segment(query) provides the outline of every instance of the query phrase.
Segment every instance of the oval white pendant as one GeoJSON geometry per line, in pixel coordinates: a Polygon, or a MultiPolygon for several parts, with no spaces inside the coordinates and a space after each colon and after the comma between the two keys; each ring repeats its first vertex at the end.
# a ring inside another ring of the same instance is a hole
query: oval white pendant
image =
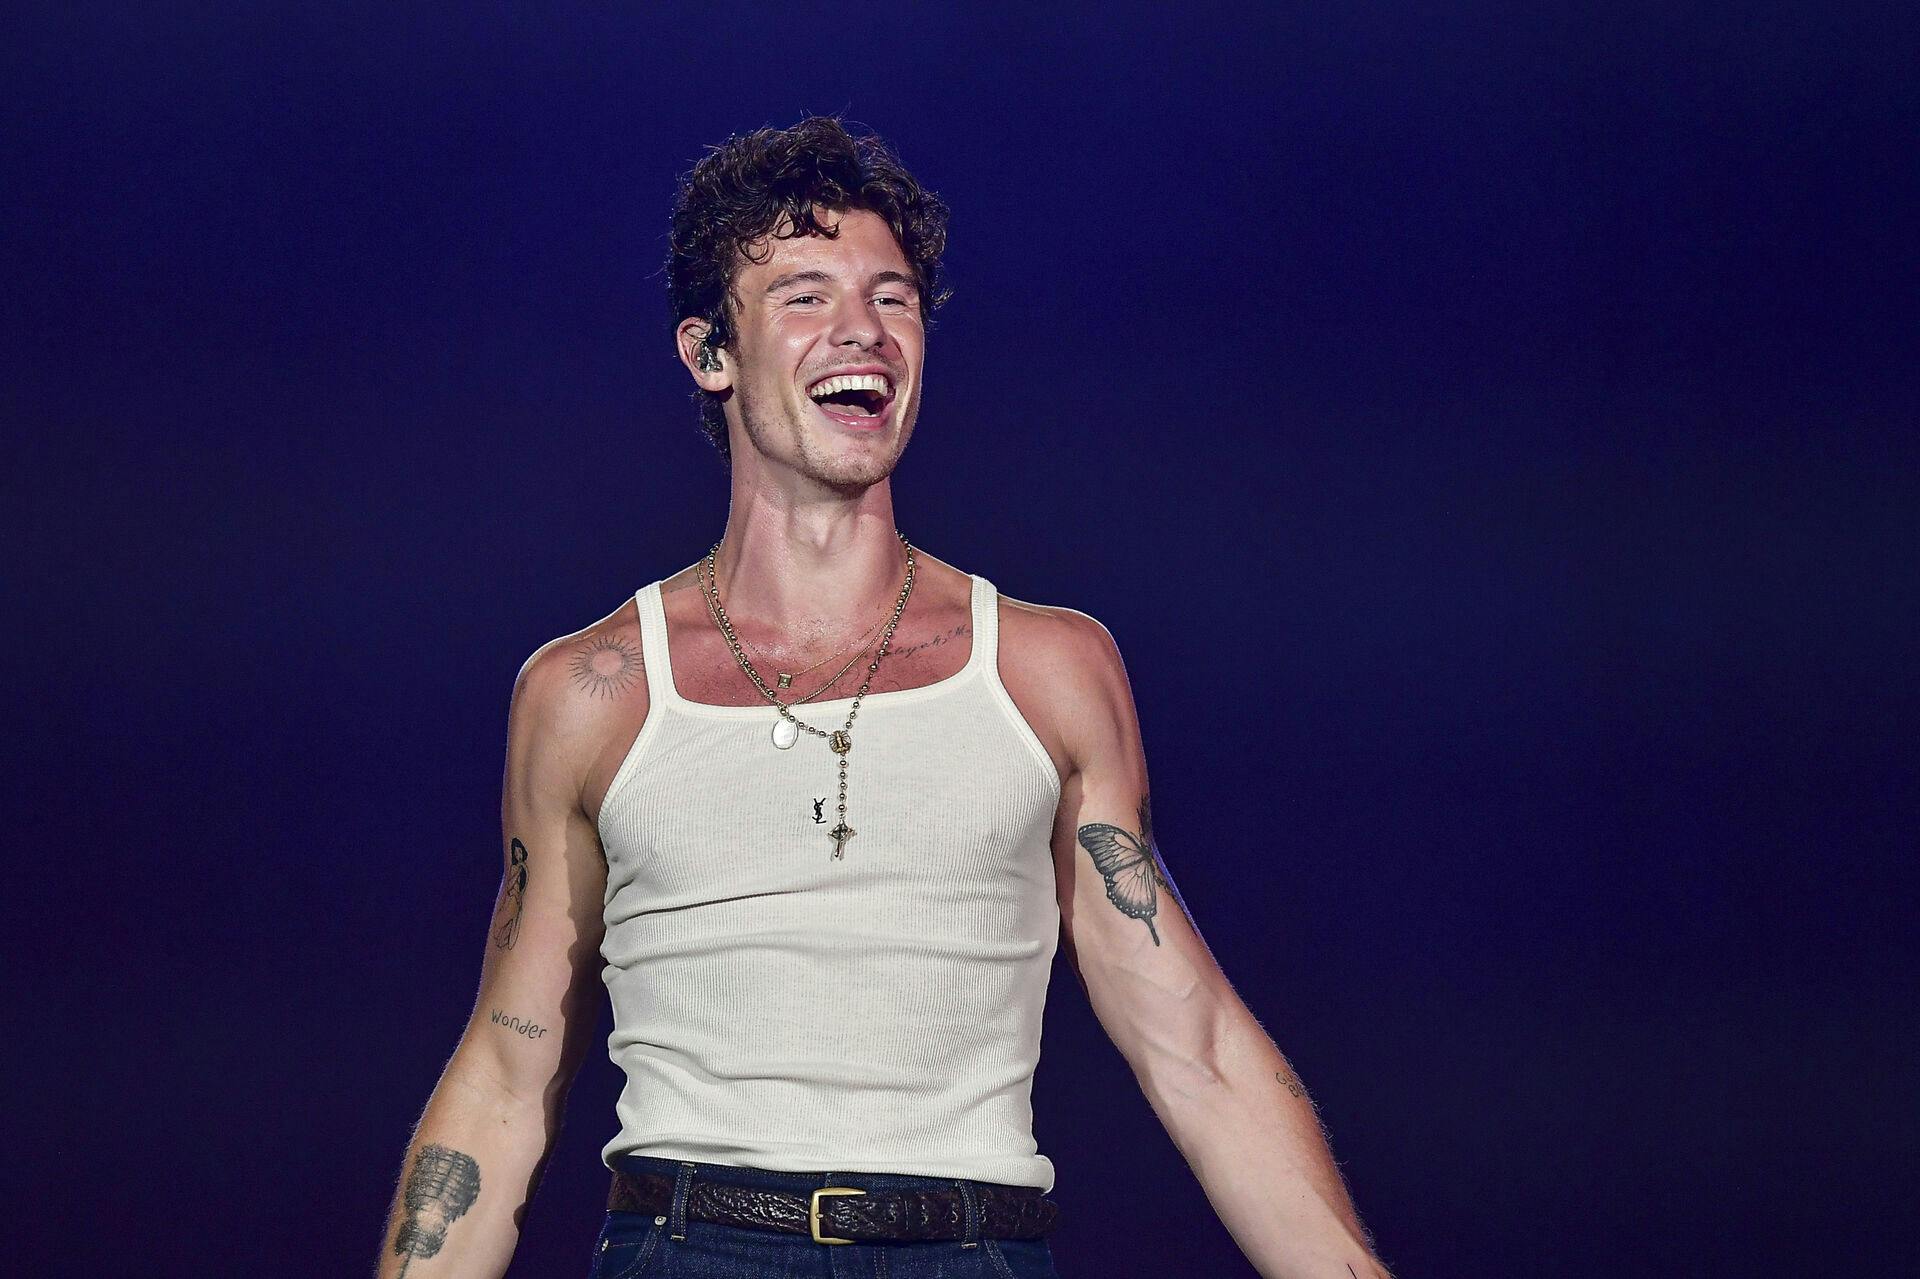
{"type": "Polygon", "coordinates": [[[798,725],[782,716],[774,724],[772,730],[772,741],[775,747],[783,750],[791,748],[797,741],[799,733],[798,725]]]}

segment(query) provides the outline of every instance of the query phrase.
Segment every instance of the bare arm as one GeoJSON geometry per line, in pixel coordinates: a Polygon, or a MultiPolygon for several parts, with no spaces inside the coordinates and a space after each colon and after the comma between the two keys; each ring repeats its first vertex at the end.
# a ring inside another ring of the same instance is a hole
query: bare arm
{"type": "Polygon", "coordinates": [[[1105,629],[1086,615],[1059,610],[1066,636],[1054,706],[1073,767],[1063,786],[1053,845],[1066,951],[1103,1027],[1127,1060],[1153,1109],[1200,1182],[1219,1217],[1255,1268],[1269,1279],[1374,1279],[1387,1273],[1373,1253],[1329,1150],[1314,1109],[1295,1073],[1225,978],[1180,900],[1154,842],[1146,770],[1135,706],[1118,651],[1105,629]]]}
{"type": "Polygon", "coordinates": [[[425,1108],[405,1157],[376,1272],[378,1277],[499,1276],[505,1272],[517,1244],[521,1222],[562,1119],[565,1099],[596,1019],[597,965],[605,866],[596,831],[580,806],[579,776],[591,736],[591,709],[568,683],[565,654],[558,640],[531,657],[516,680],[510,711],[502,805],[504,874],[494,911],[486,926],[480,987],[468,1024],[425,1108]]]}

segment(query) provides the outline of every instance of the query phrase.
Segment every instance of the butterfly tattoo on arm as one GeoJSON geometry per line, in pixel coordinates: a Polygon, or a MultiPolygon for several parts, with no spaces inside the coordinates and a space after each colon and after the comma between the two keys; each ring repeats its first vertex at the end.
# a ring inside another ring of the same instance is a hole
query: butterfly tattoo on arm
{"type": "Polygon", "coordinates": [[[1105,823],[1091,823],[1078,828],[1077,837],[1104,878],[1108,899],[1125,915],[1145,922],[1156,946],[1161,944],[1153,919],[1158,907],[1158,890],[1169,888],[1154,856],[1149,798],[1143,795],[1139,808],[1141,835],[1138,839],[1124,828],[1105,823]]]}

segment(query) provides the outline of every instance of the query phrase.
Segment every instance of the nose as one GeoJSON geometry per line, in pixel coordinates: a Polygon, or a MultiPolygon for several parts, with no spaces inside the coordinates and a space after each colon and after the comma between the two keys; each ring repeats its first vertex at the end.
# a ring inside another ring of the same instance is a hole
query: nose
{"type": "Polygon", "coordinates": [[[886,331],[876,310],[863,298],[847,297],[836,310],[830,340],[835,345],[850,345],[868,349],[878,348],[886,340],[886,331]]]}

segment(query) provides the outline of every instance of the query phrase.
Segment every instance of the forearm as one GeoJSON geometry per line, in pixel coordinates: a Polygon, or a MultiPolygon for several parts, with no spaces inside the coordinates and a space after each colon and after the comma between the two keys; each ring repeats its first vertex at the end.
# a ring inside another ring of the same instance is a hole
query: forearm
{"type": "Polygon", "coordinates": [[[558,1118],[540,1101],[516,1097],[457,1052],[435,1089],[410,1144],[384,1234],[376,1273],[377,1279],[431,1279],[435,1276],[499,1276],[505,1273],[517,1244],[523,1210],[533,1191],[558,1118]]]}
{"type": "Polygon", "coordinates": [[[1257,1271],[1268,1279],[1350,1279],[1385,1279],[1387,1272],[1375,1257],[1337,1169],[1310,1099],[1286,1060],[1236,997],[1232,1009],[1223,1010],[1205,1062],[1170,1066],[1141,1079],[1148,1099],[1200,1182],[1218,1216],[1257,1271]]]}

